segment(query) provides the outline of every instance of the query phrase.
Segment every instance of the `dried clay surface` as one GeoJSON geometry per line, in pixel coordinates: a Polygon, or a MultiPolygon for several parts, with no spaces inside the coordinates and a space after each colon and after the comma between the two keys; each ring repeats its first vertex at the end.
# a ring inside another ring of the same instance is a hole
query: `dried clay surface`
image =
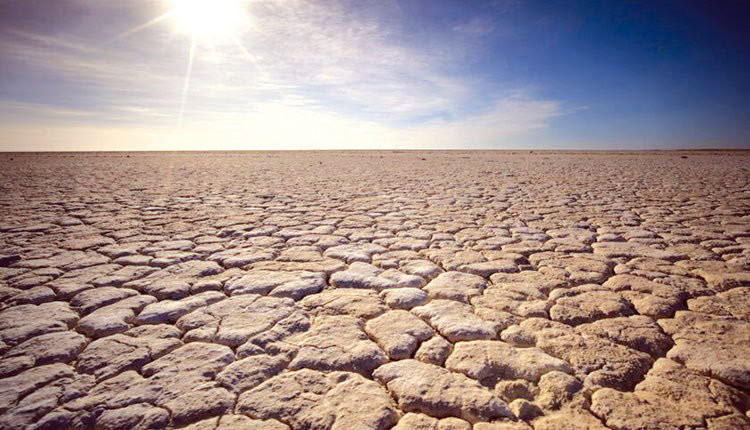
{"type": "Polygon", "coordinates": [[[0,154],[0,429],[382,430],[663,429],[750,429],[750,152],[651,152],[333,151],[327,152],[0,154]]]}

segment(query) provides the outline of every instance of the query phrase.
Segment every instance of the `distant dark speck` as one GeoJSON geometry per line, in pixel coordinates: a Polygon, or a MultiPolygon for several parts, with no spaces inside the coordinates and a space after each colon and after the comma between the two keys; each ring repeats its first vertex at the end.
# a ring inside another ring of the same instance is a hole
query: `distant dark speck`
{"type": "Polygon", "coordinates": [[[682,154],[681,158],[685,159],[689,157],[685,155],[683,155],[682,154]]]}

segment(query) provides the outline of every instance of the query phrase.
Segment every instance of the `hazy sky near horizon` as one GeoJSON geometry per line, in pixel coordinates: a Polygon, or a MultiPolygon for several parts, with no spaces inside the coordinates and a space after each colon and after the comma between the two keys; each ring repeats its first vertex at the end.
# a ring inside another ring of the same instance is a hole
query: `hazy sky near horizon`
{"type": "Polygon", "coordinates": [[[750,147],[750,3],[740,0],[709,2],[677,1],[565,1],[325,0],[0,0],[0,151],[33,150],[176,150],[445,148],[518,149],[645,149],[750,147]]]}

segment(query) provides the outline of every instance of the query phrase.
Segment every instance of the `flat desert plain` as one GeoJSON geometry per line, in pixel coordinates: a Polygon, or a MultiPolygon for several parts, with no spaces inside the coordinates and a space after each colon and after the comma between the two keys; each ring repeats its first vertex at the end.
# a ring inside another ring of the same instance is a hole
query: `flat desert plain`
{"type": "Polygon", "coordinates": [[[750,152],[640,152],[345,151],[315,152],[0,154],[0,428],[64,429],[437,429],[750,429],[750,152]]]}

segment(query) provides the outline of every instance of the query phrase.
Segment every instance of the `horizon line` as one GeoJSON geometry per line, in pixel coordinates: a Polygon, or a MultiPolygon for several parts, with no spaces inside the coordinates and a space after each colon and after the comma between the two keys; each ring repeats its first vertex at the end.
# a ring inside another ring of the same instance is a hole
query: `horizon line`
{"type": "Polygon", "coordinates": [[[394,153],[409,152],[494,152],[555,153],[559,152],[566,153],[584,152],[589,153],[632,153],[655,152],[750,152],[750,148],[718,147],[716,148],[682,148],[660,149],[550,149],[504,149],[482,148],[415,148],[343,149],[339,148],[335,149],[250,149],[212,150],[180,149],[126,150],[60,150],[56,151],[40,150],[0,151],[0,155],[11,154],[63,154],[140,153],[226,153],[253,152],[390,152],[394,153]]]}

